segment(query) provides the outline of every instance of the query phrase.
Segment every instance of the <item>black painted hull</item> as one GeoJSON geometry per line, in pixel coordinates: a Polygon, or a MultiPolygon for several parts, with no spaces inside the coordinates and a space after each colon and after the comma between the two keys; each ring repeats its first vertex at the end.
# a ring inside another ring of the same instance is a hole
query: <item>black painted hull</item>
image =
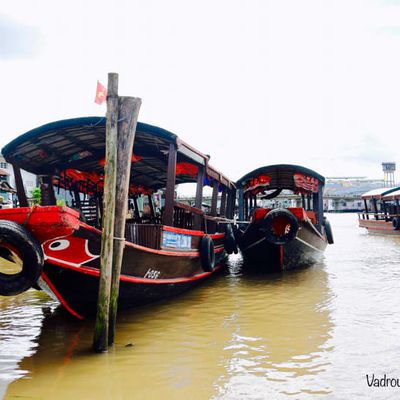
{"type": "MultiPolygon", "coordinates": [[[[52,286],[56,289],[58,294],[57,298],[70,313],[79,318],[94,315],[96,311],[99,282],[98,277],[80,273],[62,268],[54,265],[46,264],[44,268],[44,272],[50,281],[52,286]]],[[[221,262],[212,273],[203,274],[197,277],[193,280],[184,280],[175,283],[158,281],[156,282],[133,282],[121,281],[118,303],[118,310],[125,310],[176,296],[186,291],[199,284],[222,268],[223,262],[221,262]]],[[[47,283],[41,282],[42,289],[49,290],[47,283]]]]}
{"type": "MultiPolygon", "coordinates": [[[[119,309],[123,310],[168,298],[179,294],[202,282],[221,269],[227,256],[223,246],[223,234],[211,235],[214,243],[215,255],[215,268],[211,271],[205,271],[202,266],[197,244],[201,236],[193,237],[194,248],[182,251],[174,251],[166,249],[160,250],[152,249],[126,242],[121,271],[119,301],[119,309]]],[[[51,239],[42,245],[46,256],[46,260],[41,277],[38,283],[41,288],[57,298],[66,309],[77,318],[82,318],[96,313],[100,270],[99,259],[101,240],[100,232],[81,225],[79,229],[66,237],[51,239]],[[61,246],[66,246],[68,241],[68,246],[64,251],[61,246]]]]}
{"type": "Polygon", "coordinates": [[[264,232],[261,232],[259,223],[255,222],[251,223],[238,239],[239,247],[242,253],[244,262],[243,266],[245,269],[261,271],[277,271],[288,270],[308,266],[319,261],[323,258],[324,251],[327,245],[327,241],[323,236],[319,234],[311,223],[306,221],[299,221],[299,229],[295,238],[287,244],[279,245],[269,243],[265,238],[264,232]]]}

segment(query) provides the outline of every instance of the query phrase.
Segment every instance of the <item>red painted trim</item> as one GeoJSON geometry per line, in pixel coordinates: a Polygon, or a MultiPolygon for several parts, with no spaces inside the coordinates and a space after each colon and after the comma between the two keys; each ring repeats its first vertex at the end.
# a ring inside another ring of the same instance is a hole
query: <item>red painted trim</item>
{"type": "MultiPolygon", "coordinates": [[[[185,229],[168,226],[163,226],[163,230],[166,231],[178,233],[191,235],[196,236],[205,236],[206,234],[205,232],[201,231],[185,229]]],[[[215,234],[210,234],[209,236],[213,239],[217,239],[222,238],[226,235],[223,233],[219,233],[215,234]]]]}
{"type": "Polygon", "coordinates": [[[178,233],[191,235],[196,236],[204,236],[205,234],[203,231],[193,230],[179,228],[168,226],[163,226],[163,231],[166,231],[178,233]]]}
{"type": "Polygon", "coordinates": [[[393,230],[392,223],[390,222],[383,221],[359,220],[359,226],[365,228],[369,230],[373,230],[384,231],[393,232],[393,234],[400,234],[400,231],[393,230]]]}
{"type": "Polygon", "coordinates": [[[72,309],[61,295],[54,286],[50,280],[44,272],[42,272],[41,276],[54,294],[64,307],[64,308],[74,316],[79,319],[83,320],[85,318],[84,317],[76,312],[72,309]]]}
{"type": "Polygon", "coordinates": [[[209,236],[213,239],[217,239],[225,237],[225,233],[218,233],[216,234],[212,234],[209,236]]]}
{"type": "MultiPolygon", "coordinates": [[[[212,274],[221,268],[223,266],[218,264],[212,272],[205,272],[201,274],[194,276],[186,278],[179,278],[157,279],[152,279],[136,277],[133,277],[125,275],[121,275],[120,278],[121,281],[135,283],[158,284],[162,284],[181,283],[193,281],[197,280],[212,274]]],[[[72,270],[76,272],[97,277],[100,275],[100,270],[90,267],[84,267],[86,266],[79,267],[70,265],[57,261],[50,259],[46,261],[50,264],[53,264],[63,268],[72,270]]],[[[49,284],[50,287],[54,293],[60,300],[65,307],[72,313],[75,311],[71,310],[71,312],[69,306],[68,306],[53,286],[49,284]]],[[[45,277],[44,273],[41,274],[45,277]]]]}

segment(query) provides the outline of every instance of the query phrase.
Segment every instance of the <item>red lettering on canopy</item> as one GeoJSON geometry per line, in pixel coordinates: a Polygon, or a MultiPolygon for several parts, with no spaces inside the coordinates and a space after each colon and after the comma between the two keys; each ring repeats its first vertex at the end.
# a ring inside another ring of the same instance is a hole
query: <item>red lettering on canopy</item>
{"type": "Polygon", "coordinates": [[[261,175],[255,178],[254,178],[247,182],[244,186],[244,193],[251,192],[252,194],[256,194],[261,192],[268,186],[269,186],[271,179],[272,178],[266,175],[261,175]]]}
{"type": "Polygon", "coordinates": [[[295,181],[295,186],[301,190],[299,190],[300,192],[303,190],[307,192],[317,193],[318,191],[319,184],[318,179],[298,173],[297,173],[293,175],[294,183],[295,181]]]}

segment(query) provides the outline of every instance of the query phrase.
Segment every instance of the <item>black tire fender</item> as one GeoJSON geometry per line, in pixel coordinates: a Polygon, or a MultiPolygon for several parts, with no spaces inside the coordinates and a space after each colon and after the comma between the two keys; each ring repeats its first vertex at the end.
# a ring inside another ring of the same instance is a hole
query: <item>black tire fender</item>
{"type": "Polygon", "coordinates": [[[325,233],[326,235],[327,241],[329,244],[333,244],[334,242],[332,230],[329,220],[324,217],[323,225],[325,229],[325,233]]]}
{"type": "Polygon", "coordinates": [[[214,270],[215,264],[215,259],[214,244],[212,238],[206,235],[201,238],[199,249],[201,264],[204,271],[208,272],[212,272],[214,270]]]}
{"type": "Polygon", "coordinates": [[[270,211],[260,222],[260,230],[264,232],[266,240],[270,243],[278,245],[286,244],[293,240],[296,236],[299,228],[299,224],[297,219],[295,215],[288,210],[283,208],[278,208],[270,211]],[[286,224],[287,230],[282,234],[277,234],[274,230],[274,225],[278,219],[283,220],[286,224]]]}
{"type": "Polygon", "coordinates": [[[394,217],[392,221],[393,230],[399,230],[400,228],[400,218],[396,217],[394,217]]]}
{"type": "Polygon", "coordinates": [[[231,224],[227,224],[225,227],[224,247],[226,252],[229,254],[235,253],[236,255],[238,252],[238,250],[235,237],[233,231],[231,224]]]}
{"type": "Polygon", "coordinates": [[[0,252],[7,260],[11,254],[10,248],[18,252],[18,256],[22,259],[22,268],[20,272],[13,274],[7,274],[0,272],[0,295],[5,296],[10,296],[19,294],[31,288],[37,281],[40,276],[44,262],[44,255],[40,244],[34,236],[23,226],[12,221],[6,220],[0,220],[0,248],[3,250],[0,252]]]}

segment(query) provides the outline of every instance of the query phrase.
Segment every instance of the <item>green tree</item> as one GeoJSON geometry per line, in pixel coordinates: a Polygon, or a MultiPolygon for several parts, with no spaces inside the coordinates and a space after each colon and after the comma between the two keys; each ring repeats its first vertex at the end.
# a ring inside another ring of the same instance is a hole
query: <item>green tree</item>
{"type": "Polygon", "coordinates": [[[31,190],[31,195],[32,201],[34,205],[40,205],[41,201],[41,192],[39,187],[37,187],[31,190]]]}

